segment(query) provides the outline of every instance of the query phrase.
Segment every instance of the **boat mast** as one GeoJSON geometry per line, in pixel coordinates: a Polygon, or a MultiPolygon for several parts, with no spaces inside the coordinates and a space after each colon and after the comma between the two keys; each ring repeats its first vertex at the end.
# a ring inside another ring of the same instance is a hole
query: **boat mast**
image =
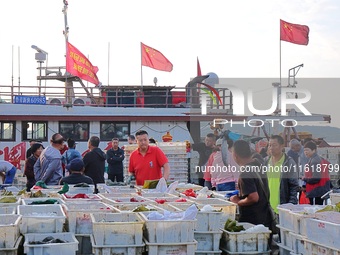
{"type": "MultiPolygon", "coordinates": [[[[72,99],[74,96],[73,83],[70,79],[69,81],[68,78],[69,74],[66,70],[65,75],[65,94],[66,104],[70,106],[72,106],[72,99]]],[[[68,47],[69,28],[67,20],[68,1],[67,0],[63,0],[64,6],[63,10],[62,11],[64,15],[64,29],[63,33],[65,38],[65,45],[66,53],[65,57],[66,57],[68,53],[67,51],[68,47]]]]}

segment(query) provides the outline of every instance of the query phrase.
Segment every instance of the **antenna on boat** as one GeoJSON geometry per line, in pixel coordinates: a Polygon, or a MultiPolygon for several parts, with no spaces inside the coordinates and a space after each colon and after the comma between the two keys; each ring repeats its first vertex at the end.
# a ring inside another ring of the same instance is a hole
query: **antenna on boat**
{"type": "Polygon", "coordinates": [[[42,63],[47,59],[48,53],[37,46],[36,45],[32,45],[31,48],[36,50],[38,52],[36,53],[35,54],[35,59],[39,64],[39,84],[38,91],[39,97],[41,94],[41,85],[42,67],[42,63]]]}
{"type": "Polygon", "coordinates": [[[18,92],[20,95],[20,46],[18,46],[18,92]]]}
{"type": "MultiPolygon", "coordinates": [[[[73,83],[72,81],[68,81],[68,74],[69,74],[66,70],[65,73],[65,98],[67,103],[67,107],[72,107],[72,97],[74,97],[73,83]]],[[[69,28],[67,18],[68,2],[67,0],[63,0],[64,6],[64,7],[62,11],[64,15],[64,29],[63,33],[65,38],[65,45],[66,55],[67,53],[67,48],[69,33],[69,28]]]]}

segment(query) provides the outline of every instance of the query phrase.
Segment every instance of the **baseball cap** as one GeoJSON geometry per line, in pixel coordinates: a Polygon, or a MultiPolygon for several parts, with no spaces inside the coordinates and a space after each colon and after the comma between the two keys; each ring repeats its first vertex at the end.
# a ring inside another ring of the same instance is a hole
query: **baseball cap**
{"type": "Polygon", "coordinates": [[[76,171],[81,171],[83,169],[84,165],[83,160],[80,158],[76,158],[72,160],[71,161],[66,167],[67,170],[76,171]]]}

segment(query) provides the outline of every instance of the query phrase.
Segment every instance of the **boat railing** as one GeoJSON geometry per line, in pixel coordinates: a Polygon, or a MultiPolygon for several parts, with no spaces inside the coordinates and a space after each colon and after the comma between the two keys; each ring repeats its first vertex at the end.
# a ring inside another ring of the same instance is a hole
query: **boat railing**
{"type": "MultiPolygon", "coordinates": [[[[0,85],[0,103],[25,104],[37,104],[60,105],[69,107],[76,106],[116,107],[134,107],[157,108],[185,108],[200,109],[202,104],[202,93],[207,93],[202,90],[190,88],[190,90],[195,90],[195,94],[186,87],[143,85],[120,86],[106,85],[95,86],[88,82],[83,83],[78,77],[71,76],[67,79],[58,72],[60,71],[54,71],[52,77],[49,72],[48,75],[37,77],[37,84],[31,85],[0,85]],[[46,82],[48,80],[58,80],[63,82],[58,82],[54,81],[52,86],[52,81],[46,82]]],[[[232,112],[232,94],[227,88],[216,88],[223,104],[213,96],[205,94],[207,109],[222,110],[232,112]]]]}

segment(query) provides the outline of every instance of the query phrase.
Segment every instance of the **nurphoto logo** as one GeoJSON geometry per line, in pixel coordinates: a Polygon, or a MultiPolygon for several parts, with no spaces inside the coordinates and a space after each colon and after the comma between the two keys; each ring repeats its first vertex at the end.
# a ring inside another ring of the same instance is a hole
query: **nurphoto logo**
{"type": "MultiPolygon", "coordinates": [[[[311,94],[308,90],[295,88],[291,87],[281,88],[281,96],[280,104],[281,116],[287,116],[287,105],[295,105],[304,115],[308,116],[312,115],[306,108],[303,104],[309,102],[311,98],[311,94]],[[297,93],[304,94],[306,97],[298,98],[288,98],[287,95],[293,93],[297,93]]],[[[272,98],[266,99],[273,102],[269,109],[263,110],[255,109],[253,102],[253,91],[248,89],[247,93],[247,105],[248,109],[252,114],[257,115],[263,116],[273,114],[277,108],[278,104],[278,92],[276,88],[272,88],[272,98]]],[[[228,89],[231,91],[233,98],[233,114],[238,115],[245,115],[245,96],[242,90],[232,85],[222,85],[223,87],[228,89]]],[[[208,95],[204,94],[200,96],[202,101],[201,112],[202,116],[207,114],[207,96],[208,95]]]]}

